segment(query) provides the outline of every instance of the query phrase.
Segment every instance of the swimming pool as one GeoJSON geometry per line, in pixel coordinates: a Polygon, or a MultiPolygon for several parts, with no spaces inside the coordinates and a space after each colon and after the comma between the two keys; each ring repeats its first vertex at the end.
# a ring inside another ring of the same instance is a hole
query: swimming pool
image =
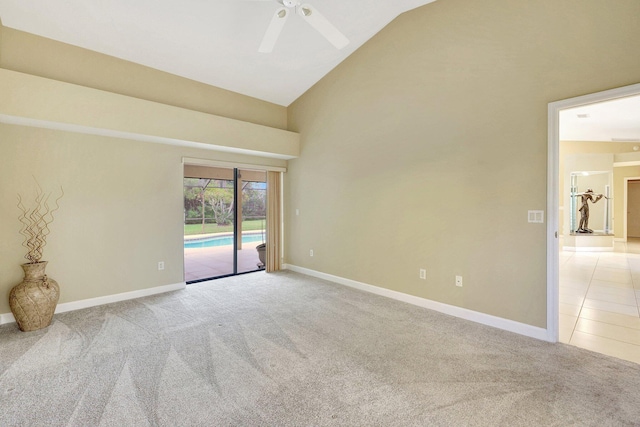
{"type": "MultiPolygon", "coordinates": [[[[184,248],[204,248],[231,245],[233,244],[233,236],[220,236],[194,241],[185,241],[184,248]]],[[[242,237],[242,243],[259,242],[263,242],[263,235],[259,233],[255,234],[244,234],[242,237]]]]}

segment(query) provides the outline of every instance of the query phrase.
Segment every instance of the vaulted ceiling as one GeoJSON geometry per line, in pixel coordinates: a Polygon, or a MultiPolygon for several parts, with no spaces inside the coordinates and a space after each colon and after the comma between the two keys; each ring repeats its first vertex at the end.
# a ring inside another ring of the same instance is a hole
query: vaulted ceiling
{"type": "Polygon", "coordinates": [[[260,53],[258,49],[275,12],[286,3],[299,3],[294,0],[117,0],[0,0],[0,18],[5,26],[92,50],[229,90],[285,106],[290,104],[369,39],[400,14],[436,0],[309,0],[310,4],[350,41],[345,47],[339,50],[301,16],[295,13],[290,14],[271,53],[260,53]]]}
{"type": "MultiPolygon", "coordinates": [[[[290,13],[271,53],[259,53],[259,47],[276,11],[286,5],[305,4],[297,0],[49,0],[0,0],[0,18],[5,26],[92,50],[287,107],[336,66],[400,14],[436,0],[309,0],[310,4],[350,41],[344,48],[337,49],[300,14],[290,13]]],[[[640,96],[566,110],[561,113],[560,131],[562,140],[586,140],[609,141],[613,139],[640,141],[640,96]]]]}

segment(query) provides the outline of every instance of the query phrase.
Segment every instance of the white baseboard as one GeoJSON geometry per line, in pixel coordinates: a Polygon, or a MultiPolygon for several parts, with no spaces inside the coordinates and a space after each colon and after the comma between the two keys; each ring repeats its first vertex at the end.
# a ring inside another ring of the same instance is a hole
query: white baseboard
{"type": "Polygon", "coordinates": [[[576,247],[564,246],[563,245],[562,250],[570,252],[613,252],[614,248],[610,247],[576,247]]]}
{"type": "MultiPolygon", "coordinates": [[[[60,313],[87,308],[106,304],[148,296],[183,289],[187,286],[185,282],[175,284],[156,287],[133,291],[93,298],[58,304],[54,313],[60,313]]],[[[0,314],[0,324],[11,323],[16,322],[12,313],[0,314]]]]}
{"type": "Polygon", "coordinates": [[[4,314],[0,314],[0,324],[13,323],[15,322],[15,319],[12,313],[2,313],[4,314]]]}
{"type": "Polygon", "coordinates": [[[467,309],[407,294],[328,274],[305,268],[289,264],[284,264],[283,268],[306,275],[326,280],[371,293],[432,310],[449,315],[511,332],[545,341],[552,341],[546,329],[541,328],[467,309]]]}

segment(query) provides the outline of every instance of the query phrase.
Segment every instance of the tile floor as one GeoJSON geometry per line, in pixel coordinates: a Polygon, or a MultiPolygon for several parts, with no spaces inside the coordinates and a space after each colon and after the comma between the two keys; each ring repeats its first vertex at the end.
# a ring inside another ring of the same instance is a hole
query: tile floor
{"type": "Polygon", "coordinates": [[[560,252],[560,285],[559,308],[560,341],[566,343],[640,364],[640,239],[630,239],[627,243],[615,243],[615,252],[560,252]]]}

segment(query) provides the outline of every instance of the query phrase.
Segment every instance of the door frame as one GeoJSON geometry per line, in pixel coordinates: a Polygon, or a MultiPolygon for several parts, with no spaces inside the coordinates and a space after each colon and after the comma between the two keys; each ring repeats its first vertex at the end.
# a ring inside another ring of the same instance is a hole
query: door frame
{"type": "Polygon", "coordinates": [[[640,84],[636,84],[548,103],[548,153],[547,176],[547,304],[547,341],[557,343],[559,335],[559,246],[558,238],[559,226],[559,116],[560,110],[636,95],[640,95],[640,84]]]}
{"type": "MultiPolygon", "coordinates": [[[[182,157],[182,180],[184,180],[184,166],[188,165],[231,169],[236,170],[254,170],[267,172],[271,171],[280,172],[280,176],[281,182],[284,181],[284,175],[287,171],[286,167],[261,164],[242,163],[227,161],[187,157],[182,157]]],[[[238,223],[237,218],[238,210],[236,209],[234,213],[234,272],[237,272],[237,256],[238,238],[241,238],[241,233],[238,233],[238,223]]],[[[280,245],[282,253],[284,253],[284,209],[280,209],[279,221],[281,222],[281,235],[277,237],[281,239],[280,245]]],[[[216,276],[215,279],[254,272],[259,270],[253,270],[248,272],[234,273],[221,276],[216,276]]],[[[283,186],[281,186],[281,207],[284,203],[284,193],[283,186]]],[[[183,250],[182,277],[184,278],[185,274],[184,257],[184,248],[183,250]]],[[[238,185],[234,185],[234,198],[238,198],[237,189],[238,185]]],[[[214,278],[205,279],[207,278],[188,282],[195,283],[202,281],[211,280],[214,278]]],[[[235,170],[234,172],[234,182],[237,182],[237,177],[235,170]]],[[[182,248],[185,241],[181,240],[182,248]]],[[[184,220],[181,226],[184,230],[184,220]]]]}
{"type": "Polygon", "coordinates": [[[623,192],[624,190],[623,209],[623,241],[627,243],[628,235],[628,229],[627,224],[628,218],[627,214],[628,208],[628,185],[629,181],[640,181],[640,177],[624,177],[624,187],[623,192]]]}

